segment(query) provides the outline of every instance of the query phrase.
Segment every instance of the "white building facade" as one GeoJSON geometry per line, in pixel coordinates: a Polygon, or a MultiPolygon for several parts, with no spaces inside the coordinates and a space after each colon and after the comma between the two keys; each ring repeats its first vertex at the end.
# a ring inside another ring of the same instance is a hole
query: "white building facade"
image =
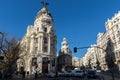
{"type": "Polygon", "coordinates": [[[54,24],[53,18],[50,13],[46,7],[46,5],[44,5],[44,7],[38,12],[33,25],[29,25],[27,29],[27,31],[25,35],[21,41],[22,47],[24,47],[25,51],[23,51],[22,50],[21,55],[24,54],[26,55],[22,57],[22,58],[18,60],[18,71],[22,70],[21,69],[21,67],[25,69],[24,70],[30,73],[34,73],[36,71],[40,73],[46,73],[52,71],[56,70],[55,69],[55,66],[51,65],[55,63],[52,63],[54,59],[56,56],[56,46],[57,40],[56,40],[57,38],[55,33],[54,24]]]}
{"type": "Polygon", "coordinates": [[[111,19],[107,19],[109,20],[105,23],[106,31],[103,33],[99,33],[97,37],[97,42],[96,46],[97,46],[99,47],[92,49],[94,48],[89,48],[87,52],[83,58],[82,57],[82,61],[85,67],[86,66],[89,64],[89,63],[88,63],[90,59],[90,63],[91,67],[94,68],[94,67],[91,66],[96,66],[98,64],[95,62],[99,62],[99,68],[100,66],[102,70],[109,70],[110,68],[114,68],[120,70],[120,10],[118,13],[114,15],[111,19]]]}

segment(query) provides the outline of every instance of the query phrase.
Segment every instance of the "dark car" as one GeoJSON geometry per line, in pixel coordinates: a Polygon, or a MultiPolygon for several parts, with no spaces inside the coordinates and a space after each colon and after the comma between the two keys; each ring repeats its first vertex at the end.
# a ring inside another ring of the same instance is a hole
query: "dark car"
{"type": "Polygon", "coordinates": [[[84,74],[83,70],[77,70],[74,72],[74,76],[77,77],[83,77],[84,75],[84,74]]]}
{"type": "Polygon", "coordinates": [[[58,76],[65,76],[65,72],[63,71],[59,72],[58,71],[58,76]]]}
{"type": "Polygon", "coordinates": [[[90,78],[95,78],[96,76],[96,71],[94,70],[88,70],[87,73],[87,77],[90,78]]]}
{"type": "Polygon", "coordinates": [[[65,74],[66,77],[70,77],[74,75],[73,74],[72,70],[68,70],[70,71],[66,71],[65,74]]]}

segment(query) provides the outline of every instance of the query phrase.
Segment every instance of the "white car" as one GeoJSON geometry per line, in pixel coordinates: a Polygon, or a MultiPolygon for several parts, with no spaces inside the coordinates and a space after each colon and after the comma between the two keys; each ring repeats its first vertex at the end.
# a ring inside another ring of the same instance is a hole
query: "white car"
{"type": "Polygon", "coordinates": [[[83,77],[84,75],[84,74],[83,70],[77,70],[74,72],[74,76],[77,77],[83,77]]]}
{"type": "Polygon", "coordinates": [[[100,73],[102,71],[100,70],[96,70],[96,72],[100,73]]]}

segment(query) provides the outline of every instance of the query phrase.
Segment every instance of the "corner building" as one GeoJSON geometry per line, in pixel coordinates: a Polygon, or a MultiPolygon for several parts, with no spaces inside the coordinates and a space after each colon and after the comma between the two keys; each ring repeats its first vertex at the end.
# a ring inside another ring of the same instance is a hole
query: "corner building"
{"type": "Polygon", "coordinates": [[[72,53],[69,47],[69,43],[68,43],[66,38],[63,38],[63,42],[61,44],[61,48],[59,52],[59,54],[57,60],[57,71],[66,71],[71,69],[72,63],[72,53]]]}
{"type": "Polygon", "coordinates": [[[51,71],[54,71],[55,69],[55,64],[54,66],[52,65],[56,63],[53,63],[53,61],[56,55],[56,45],[57,41],[56,40],[56,36],[55,32],[54,27],[53,28],[54,23],[53,19],[50,13],[47,9],[45,5],[37,14],[36,19],[35,17],[34,25],[30,25],[28,26],[27,31],[25,35],[21,41],[21,47],[25,49],[25,51],[23,51],[22,50],[21,55],[26,55],[22,57],[22,58],[18,60],[17,65],[18,71],[21,71],[23,69],[27,72],[31,74],[31,73],[35,73],[37,71],[39,73],[47,73],[51,71]]]}

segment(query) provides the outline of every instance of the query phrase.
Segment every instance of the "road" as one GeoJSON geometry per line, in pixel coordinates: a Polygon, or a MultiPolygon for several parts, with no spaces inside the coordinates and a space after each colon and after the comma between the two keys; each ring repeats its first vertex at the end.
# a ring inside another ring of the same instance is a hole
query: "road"
{"type": "Polygon", "coordinates": [[[45,77],[42,77],[34,78],[34,76],[30,76],[30,77],[23,78],[19,77],[17,77],[9,80],[104,80],[97,77],[98,78],[93,78],[81,77],[83,78],[77,77],[60,77],[50,78],[43,76],[45,77]]]}
{"type": "MultiPolygon", "coordinates": [[[[82,78],[78,77],[73,77],[75,76],[71,77],[59,77],[53,78],[49,78],[45,76],[38,76],[38,78],[34,78],[34,76],[29,76],[24,78],[23,79],[21,75],[20,77],[20,75],[15,77],[14,75],[13,79],[9,79],[9,78],[6,80],[113,80],[111,76],[106,74],[101,73],[97,73],[98,76],[93,78],[87,78],[87,76],[86,76],[82,78]]],[[[114,80],[120,80],[120,77],[115,77],[114,80]]],[[[5,79],[0,79],[0,80],[4,80],[5,79]]]]}

